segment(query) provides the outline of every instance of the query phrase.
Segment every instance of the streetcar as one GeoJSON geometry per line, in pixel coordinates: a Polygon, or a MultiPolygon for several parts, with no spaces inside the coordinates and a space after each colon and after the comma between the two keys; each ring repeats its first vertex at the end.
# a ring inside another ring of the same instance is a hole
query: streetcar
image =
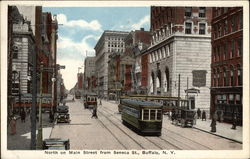
{"type": "Polygon", "coordinates": [[[85,110],[87,108],[94,108],[92,107],[97,106],[97,94],[93,93],[89,93],[87,94],[86,94],[83,100],[85,110]]]}
{"type": "Polygon", "coordinates": [[[134,129],[135,130],[140,134],[147,135],[154,135],[159,136],[161,135],[162,123],[162,110],[163,106],[157,103],[150,101],[131,99],[122,99],[122,114],[121,116],[123,124],[134,129]]]}
{"type": "Polygon", "coordinates": [[[197,113],[193,110],[190,110],[185,107],[179,107],[181,108],[177,108],[173,111],[175,111],[175,115],[174,120],[173,118],[175,124],[178,125],[180,124],[182,128],[183,127],[189,126],[193,127],[195,120],[195,113],[197,113]]]}

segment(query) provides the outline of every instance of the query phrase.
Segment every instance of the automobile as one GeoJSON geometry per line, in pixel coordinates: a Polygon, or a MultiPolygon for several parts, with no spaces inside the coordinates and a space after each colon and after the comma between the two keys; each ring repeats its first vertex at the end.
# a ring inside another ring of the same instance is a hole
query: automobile
{"type": "Polygon", "coordinates": [[[69,123],[70,121],[70,116],[68,112],[68,106],[64,105],[60,105],[59,107],[58,105],[57,112],[57,123],[66,123],[64,122],[69,123]]]}
{"type": "Polygon", "coordinates": [[[46,150],[46,149],[49,150],[69,150],[70,148],[70,143],[69,139],[54,138],[50,138],[48,139],[44,139],[43,142],[43,149],[46,150]]]}

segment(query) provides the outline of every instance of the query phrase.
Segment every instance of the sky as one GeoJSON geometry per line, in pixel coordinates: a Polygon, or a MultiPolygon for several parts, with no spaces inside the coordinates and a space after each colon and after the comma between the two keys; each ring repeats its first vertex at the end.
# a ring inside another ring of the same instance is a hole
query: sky
{"type": "Polygon", "coordinates": [[[57,51],[57,63],[61,65],[65,65],[65,70],[60,70],[62,74],[66,88],[68,90],[74,87],[77,81],[77,72],[84,72],[84,60],[86,56],[95,56],[94,48],[97,42],[102,34],[105,30],[126,31],[138,30],[143,27],[148,32],[150,28],[150,7],[44,7],[42,12],[50,12],[54,15],[57,15],[57,18],[59,26],[58,32],[57,51]],[[82,67],[82,69],[78,69],[78,67],[82,67]]]}

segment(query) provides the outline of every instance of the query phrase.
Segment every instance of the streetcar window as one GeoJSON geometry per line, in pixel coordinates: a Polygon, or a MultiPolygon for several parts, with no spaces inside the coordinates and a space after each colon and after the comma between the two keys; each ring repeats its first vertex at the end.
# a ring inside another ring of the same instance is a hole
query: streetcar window
{"type": "Polygon", "coordinates": [[[161,110],[157,110],[157,120],[161,120],[162,118],[162,111],[161,110]]]}
{"type": "Polygon", "coordinates": [[[151,109],[150,112],[150,120],[155,120],[156,118],[155,119],[156,115],[156,110],[151,109]]]}
{"type": "Polygon", "coordinates": [[[145,109],[144,110],[143,118],[144,116],[143,120],[149,120],[149,110],[145,109]]]}

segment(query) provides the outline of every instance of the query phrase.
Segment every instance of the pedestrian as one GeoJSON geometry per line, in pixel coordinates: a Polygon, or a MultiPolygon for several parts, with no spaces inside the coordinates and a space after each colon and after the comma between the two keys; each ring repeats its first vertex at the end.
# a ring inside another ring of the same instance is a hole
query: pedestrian
{"type": "Polygon", "coordinates": [[[206,122],[206,113],[204,109],[202,112],[202,121],[205,120],[206,122]]]}
{"type": "Polygon", "coordinates": [[[218,121],[219,122],[221,122],[221,111],[217,111],[218,121]]]}
{"type": "Polygon", "coordinates": [[[232,128],[230,128],[236,130],[237,120],[237,113],[233,113],[232,122],[232,128]]]}
{"type": "Polygon", "coordinates": [[[13,116],[11,122],[11,135],[17,134],[16,133],[16,118],[17,117],[13,116]]]}
{"type": "Polygon", "coordinates": [[[54,117],[52,111],[50,111],[49,116],[51,124],[54,120],[54,117]]]}
{"type": "Polygon", "coordinates": [[[21,108],[21,115],[20,113],[21,117],[21,122],[24,123],[25,123],[26,113],[23,108],[22,110],[21,108]]]}
{"type": "Polygon", "coordinates": [[[200,119],[201,117],[201,112],[200,108],[198,108],[197,113],[197,119],[200,119]]]}
{"type": "Polygon", "coordinates": [[[91,118],[96,117],[94,118],[98,118],[97,113],[97,105],[94,105],[93,109],[92,116],[91,118]]]}
{"type": "Polygon", "coordinates": [[[100,98],[99,106],[100,105],[102,105],[102,99],[100,98]]]}
{"type": "Polygon", "coordinates": [[[217,113],[214,113],[212,116],[212,121],[210,126],[211,128],[211,132],[216,132],[216,123],[217,117],[217,113]]]}

